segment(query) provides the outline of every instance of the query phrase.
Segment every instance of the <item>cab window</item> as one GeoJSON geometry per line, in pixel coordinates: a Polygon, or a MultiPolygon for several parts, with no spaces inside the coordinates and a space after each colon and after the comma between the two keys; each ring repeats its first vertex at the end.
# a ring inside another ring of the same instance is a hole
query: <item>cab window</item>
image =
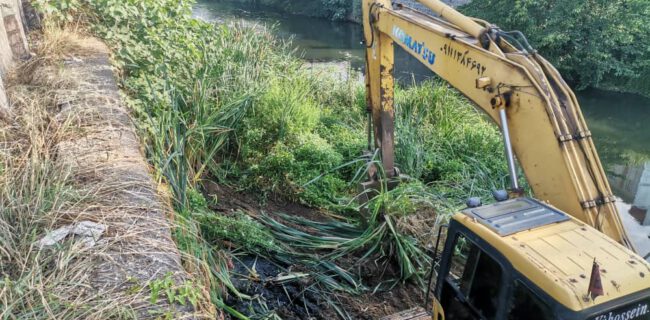
{"type": "Polygon", "coordinates": [[[503,273],[501,266],[489,255],[463,235],[459,234],[455,242],[451,256],[451,263],[450,270],[444,285],[449,288],[443,288],[443,298],[451,307],[448,315],[448,319],[496,319],[498,307],[498,300],[501,290],[501,281],[503,273]]]}
{"type": "Polygon", "coordinates": [[[526,319],[529,320],[553,320],[554,318],[550,309],[543,301],[522,283],[520,281],[516,281],[511,299],[510,298],[508,318],[510,320],[526,319]]]}

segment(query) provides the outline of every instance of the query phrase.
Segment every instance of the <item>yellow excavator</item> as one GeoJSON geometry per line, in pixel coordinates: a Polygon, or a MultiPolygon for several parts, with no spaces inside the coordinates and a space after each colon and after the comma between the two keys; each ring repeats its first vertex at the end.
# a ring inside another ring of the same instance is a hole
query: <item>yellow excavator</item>
{"type": "Polygon", "coordinates": [[[484,21],[468,17],[437,0],[418,0],[435,14],[430,14],[386,0],[362,0],[363,19],[367,64],[366,73],[367,101],[372,117],[370,133],[388,179],[400,180],[394,159],[394,50],[398,45],[459,91],[498,125],[502,131],[511,182],[510,191],[495,192],[496,203],[485,205],[471,198],[466,209],[452,217],[445,227],[446,239],[441,250],[435,245],[435,283],[423,307],[404,311],[384,319],[548,319],[617,320],[650,319],[650,264],[637,254],[625,230],[593,141],[574,94],[555,68],[532,48],[521,33],[504,31],[484,21]],[[517,164],[521,166],[535,198],[525,197],[519,185],[517,164]]]}

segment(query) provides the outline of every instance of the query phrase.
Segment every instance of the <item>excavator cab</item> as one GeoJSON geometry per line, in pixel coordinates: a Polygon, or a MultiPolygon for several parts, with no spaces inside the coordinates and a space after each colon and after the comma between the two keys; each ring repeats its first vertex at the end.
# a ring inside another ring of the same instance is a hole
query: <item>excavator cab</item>
{"type": "Polygon", "coordinates": [[[453,217],[448,227],[446,243],[438,260],[437,278],[433,291],[433,309],[416,308],[383,318],[387,320],[405,319],[463,320],[498,319],[555,320],[599,320],[650,319],[650,265],[626,248],[594,229],[543,202],[529,198],[518,198],[484,206],[467,209],[453,217]]]}

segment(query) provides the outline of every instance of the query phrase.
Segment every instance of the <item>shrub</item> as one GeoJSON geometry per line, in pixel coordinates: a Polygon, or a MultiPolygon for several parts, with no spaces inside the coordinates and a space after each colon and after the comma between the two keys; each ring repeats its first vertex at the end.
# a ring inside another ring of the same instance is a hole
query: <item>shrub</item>
{"type": "Polygon", "coordinates": [[[650,85],[647,75],[650,68],[650,51],[646,45],[650,40],[650,2],[643,0],[627,0],[607,1],[591,0],[561,1],[477,0],[464,7],[463,11],[496,24],[505,29],[520,30],[529,38],[530,42],[558,68],[566,79],[581,88],[592,86],[599,87],[610,87],[650,94],[650,85]]]}
{"type": "Polygon", "coordinates": [[[463,98],[458,93],[441,83],[427,82],[419,86],[397,91],[396,98],[396,157],[398,166],[407,174],[426,183],[432,184],[438,194],[448,197],[448,201],[459,204],[470,195],[488,195],[491,189],[502,188],[507,170],[501,137],[497,127],[477,111],[463,98]]]}

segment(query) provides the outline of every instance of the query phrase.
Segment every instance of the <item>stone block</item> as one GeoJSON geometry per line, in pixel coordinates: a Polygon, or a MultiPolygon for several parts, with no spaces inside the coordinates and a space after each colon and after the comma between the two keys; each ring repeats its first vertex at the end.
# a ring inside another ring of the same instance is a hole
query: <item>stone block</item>
{"type": "Polygon", "coordinates": [[[19,21],[19,15],[15,14],[11,14],[3,17],[6,33],[11,51],[14,59],[18,59],[24,57],[28,53],[27,51],[26,40],[24,36],[22,25],[19,21]]]}

